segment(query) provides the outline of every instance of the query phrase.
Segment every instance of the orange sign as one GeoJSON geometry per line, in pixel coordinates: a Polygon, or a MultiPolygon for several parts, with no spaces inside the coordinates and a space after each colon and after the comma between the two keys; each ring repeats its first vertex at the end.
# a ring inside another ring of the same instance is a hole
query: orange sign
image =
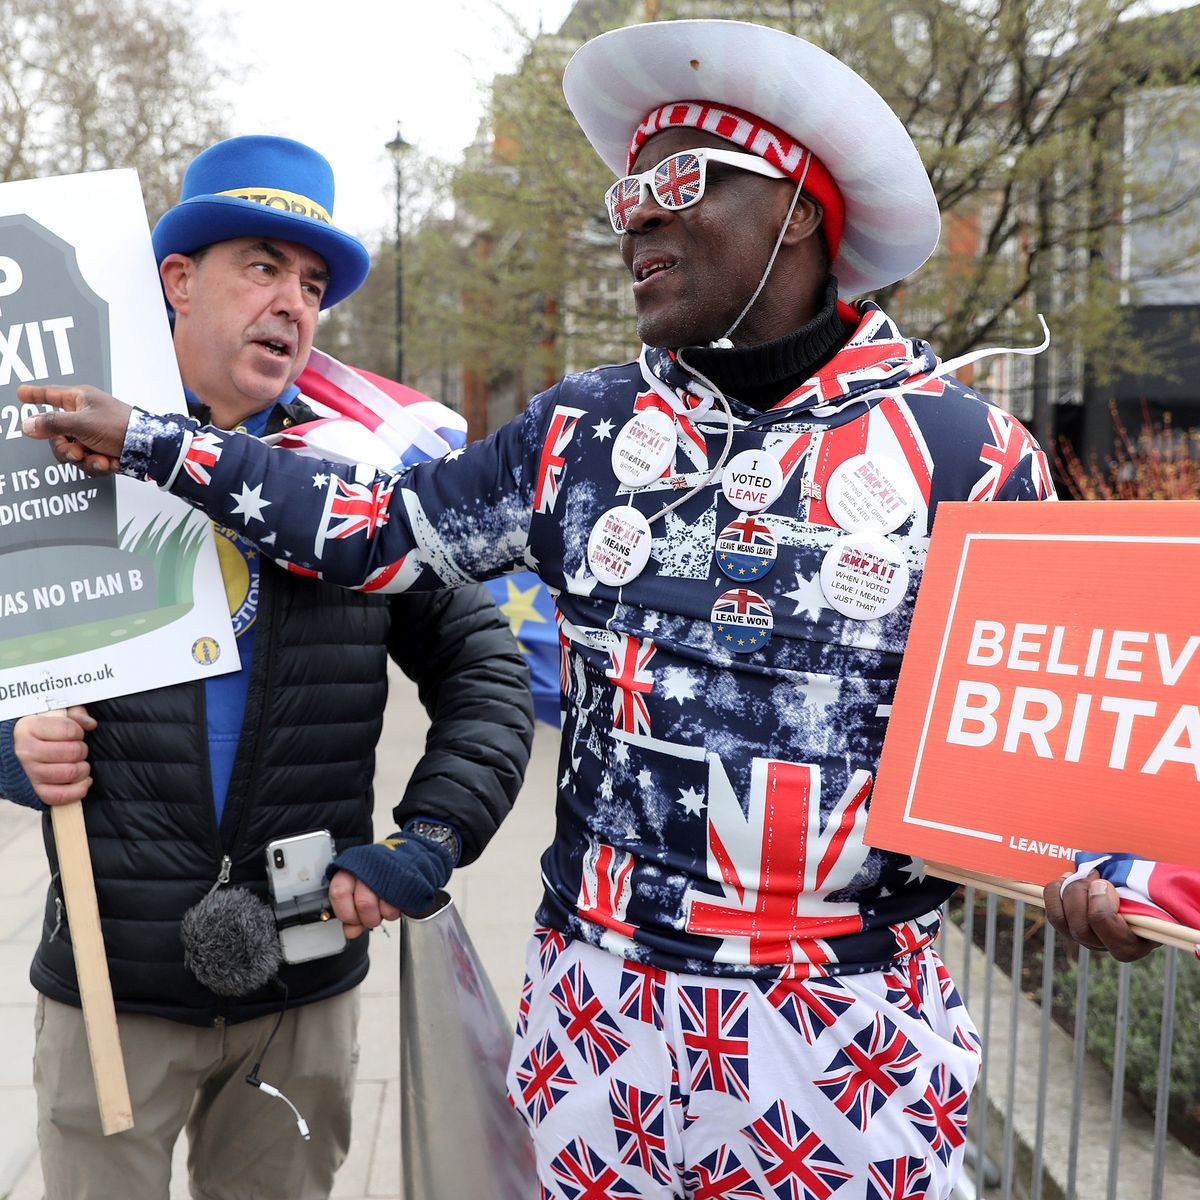
{"type": "Polygon", "coordinates": [[[1086,503],[945,503],[940,506],[888,729],[866,830],[869,844],[978,872],[1040,884],[1071,868],[1075,851],[1118,851],[1200,868],[1200,502],[1090,502],[1086,503]]]}

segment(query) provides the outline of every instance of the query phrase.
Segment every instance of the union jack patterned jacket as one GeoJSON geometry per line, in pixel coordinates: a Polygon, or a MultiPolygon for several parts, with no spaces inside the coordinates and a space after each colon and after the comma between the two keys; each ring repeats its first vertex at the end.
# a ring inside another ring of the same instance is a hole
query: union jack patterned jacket
{"type": "Polygon", "coordinates": [[[938,906],[953,889],[904,856],[867,848],[861,836],[936,506],[942,500],[1038,500],[1054,498],[1044,455],[1018,422],[953,379],[935,377],[938,361],[926,343],[906,339],[880,308],[860,301],[852,339],[818,374],[765,413],[731,401],[732,453],[760,449],[780,462],[784,491],[764,513],[778,545],[775,565],[752,584],[774,621],[770,636],[749,653],[732,654],[715,639],[716,605],[733,583],[716,565],[716,536],[740,515],[714,479],[652,525],[651,559],[640,575],[620,588],[598,582],[585,556],[589,534],[605,510],[628,502],[652,520],[667,503],[700,484],[725,448],[728,424],[721,406],[691,417],[689,377],[666,351],[646,351],[639,361],[570,376],[532,400],[524,414],[483,441],[398,475],[299,458],[246,437],[138,413],[126,441],[122,470],[154,480],[256,541],[285,566],[372,591],[453,585],[528,567],[556,596],[562,659],[563,715],[555,839],[544,855],[541,923],[624,956],[674,970],[761,977],[874,971],[930,942],[938,929],[938,906]],[[826,484],[841,462],[868,451],[900,463],[911,480],[916,508],[889,538],[912,572],[903,602],[889,614],[864,621],[843,616],[824,600],[819,571],[827,550],[843,536],[826,502],[826,484]],[[631,491],[614,477],[613,437],[639,408],[666,406],[664,393],[680,397],[675,457],[659,479],[631,491]]]}

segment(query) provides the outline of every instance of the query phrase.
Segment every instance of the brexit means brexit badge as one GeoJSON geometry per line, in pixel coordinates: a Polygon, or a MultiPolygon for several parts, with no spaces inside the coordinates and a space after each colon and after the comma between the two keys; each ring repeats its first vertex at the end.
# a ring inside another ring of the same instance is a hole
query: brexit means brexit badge
{"type": "Polygon", "coordinates": [[[777,555],[777,541],[769,523],[758,514],[749,513],[728,524],[717,537],[715,552],[716,563],[721,571],[734,580],[752,580],[764,575],[774,566],[777,555]]]}
{"type": "Polygon", "coordinates": [[[723,593],[714,604],[710,619],[717,645],[736,653],[748,653],[761,648],[769,641],[773,630],[773,615],[769,602],[758,593],[750,589],[738,588],[723,593]]]}

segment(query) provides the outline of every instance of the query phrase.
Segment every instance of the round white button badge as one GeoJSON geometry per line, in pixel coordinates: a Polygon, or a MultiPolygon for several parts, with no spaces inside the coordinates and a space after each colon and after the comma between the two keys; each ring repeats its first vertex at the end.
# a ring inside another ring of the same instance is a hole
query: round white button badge
{"type": "Polygon", "coordinates": [[[590,533],[587,546],[587,558],[590,569],[600,583],[619,588],[634,579],[641,573],[649,559],[651,543],[651,533],[648,521],[642,513],[628,505],[609,509],[597,520],[590,533]]]}
{"type": "Polygon", "coordinates": [[[910,574],[908,566],[895,545],[882,535],[870,533],[853,533],[836,540],[824,556],[820,573],[822,590],[829,605],[844,615],[858,620],[869,620],[887,615],[901,604],[907,591],[910,574]]]}
{"type": "Polygon", "coordinates": [[[851,532],[889,533],[900,527],[912,512],[914,507],[913,484],[904,467],[891,457],[877,454],[859,454],[845,461],[831,474],[825,492],[825,501],[831,515],[840,527],[851,532]]]}
{"type": "Polygon", "coordinates": [[[622,428],[615,437],[611,455],[612,468],[618,480],[629,487],[640,487],[661,477],[672,463],[676,446],[675,422],[671,416],[657,408],[649,408],[635,414],[622,428]]]}
{"type": "Polygon", "coordinates": [[[751,449],[740,452],[729,460],[722,473],[722,490],[730,504],[743,511],[755,512],[766,508],[778,498],[783,488],[783,473],[779,462],[772,456],[764,451],[751,449]]]}
{"type": "Polygon", "coordinates": [[[744,654],[758,650],[770,640],[773,630],[773,613],[769,602],[757,592],[746,588],[728,590],[716,599],[709,617],[714,639],[718,646],[735,653],[744,654]]]}

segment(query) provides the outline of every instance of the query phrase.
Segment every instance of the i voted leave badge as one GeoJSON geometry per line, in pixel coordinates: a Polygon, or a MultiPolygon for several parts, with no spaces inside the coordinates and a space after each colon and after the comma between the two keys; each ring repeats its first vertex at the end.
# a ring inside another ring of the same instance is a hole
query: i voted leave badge
{"type": "Polygon", "coordinates": [[[829,605],[844,615],[858,620],[868,620],[884,616],[896,609],[906,596],[910,574],[909,569],[897,547],[884,536],[871,533],[851,533],[835,541],[824,557],[820,573],[822,590],[829,605]]]}
{"type": "Polygon", "coordinates": [[[770,640],[773,630],[773,615],[769,602],[757,592],[743,587],[724,592],[716,601],[711,611],[710,623],[716,645],[735,653],[749,653],[761,648],[770,640]]]}
{"type": "Polygon", "coordinates": [[[878,454],[860,454],[846,460],[831,475],[825,490],[825,500],[830,513],[840,527],[851,532],[889,533],[900,527],[914,510],[914,490],[911,478],[903,466],[893,458],[878,454]]]}
{"type": "Polygon", "coordinates": [[[601,583],[609,586],[620,587],[634,579],[643,571],[649,558],[651,543],[651,533],[648,521],[642,513],[629,506],[609,508],[597,521],[590,533],[587,546],[587,561],[592,572],[601,583]]]}
{"type": "Polygon", "coordinates": [[[736,580],[753,580],[768,573],[774,567],[778,551],[775,534],[766,518],[754,513],[747,513],[723,528],[716,539],[715,558],[718,568],[729,577],[736,580]]]}
{"type": "Polygon", "coordinates": [[[675,420],[659,408],[649,408],[635,414],[616,435],[611,453],[612,468],[618,480],[629,487],[640,487],[661,477],[672,463],[676,446],[675,420]]]}
{"type": "Polygon", "coordinates": [[[745,450],[732,457],[722,472],[722,489],[729,503],[740,510],[754,512],[767,507],[779,497],[783,488],[783,473],[779,463],[773,456],[762,450],[745,450]]]}

